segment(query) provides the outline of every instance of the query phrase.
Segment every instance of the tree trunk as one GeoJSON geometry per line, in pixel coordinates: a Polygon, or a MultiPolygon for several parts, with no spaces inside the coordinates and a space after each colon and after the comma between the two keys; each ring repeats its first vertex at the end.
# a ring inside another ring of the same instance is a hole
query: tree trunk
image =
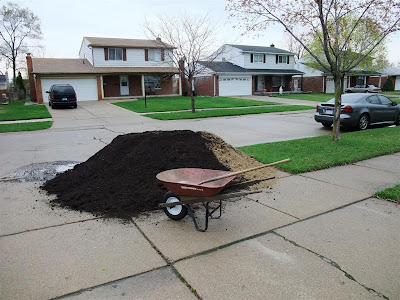
{"type": "Polygon", "coordinates": [[[333,126],[332,137],[332,141],[339,141],[340,139],[340,123],[341,103],[341,96],[343,92],[344,75],[336,75],[334,76],[335,90],[335,104],[334,111],[333,126]]]}
{"type": "Polygon", "coordinates": [[[193,78],[189,76],[188,80],[189,82],[189,87],[191,99],[191,105],[192,113],[195,113],[195,102],[194,95],[193,91],[194,93],[193,84],[193,78]]]}
{"type": "Polygon", "coordinates": [[[12,61],[13,75],[13,86],[15,90],[16,84],[16,59],[14,56],[12,61]]]}

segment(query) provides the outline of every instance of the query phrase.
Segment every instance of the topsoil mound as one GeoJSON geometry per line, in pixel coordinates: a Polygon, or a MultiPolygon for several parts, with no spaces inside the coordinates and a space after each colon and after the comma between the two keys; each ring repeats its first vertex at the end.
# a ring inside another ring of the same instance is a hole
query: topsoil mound
{"type": "MultiPolygon", "coordinates": [[[[227,144],[217,136],[204,132],[180,131],[155,131],[151,132],[137,133],[118,136],[109,144],[85,162],[77,165],[73,169],[61,174],[45,183],[41,188],[51,194],[55,194],[57,198],[52,200],[52,204],[80,211],[90,212],[97,216],[115,217],[123,219],[127,219],[140,213],[156,209],[167,189],[155,177],[157,173],[170,169],[187,167],[226,170],[237,170],[251,167],[260,164],[227,144]]],[[[271,176],[271,167],[263,173],[254,174],[247,178],[271,176]]]]}

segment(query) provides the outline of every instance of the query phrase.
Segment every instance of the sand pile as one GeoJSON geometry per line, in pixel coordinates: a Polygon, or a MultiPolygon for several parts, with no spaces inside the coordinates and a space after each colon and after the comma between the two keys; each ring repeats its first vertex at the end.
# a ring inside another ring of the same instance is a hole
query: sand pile
{"type": "MultiPolygon", "coordinates": [[[[244,169],[261,164],[227,144],[217,136],[204,132],[180,131],[155,131],[151,132],[137,133],[118,136],[108,145],[86,161],[48,181],[41,187],[50,194],[54,194],[58,197],[52,201],[53,205],[70,208],[74,210],[90,212],[97,216],[113,217],[127,219],[140,213],[157,209],[162,197],[167,190],[155,177],[157,173],[170,169],[186,167],[226,170],[234,170],[244,169]]],[[[262,170],[247,174],[246,179],[261,178],[271,176],[272,168],[262,170]]]]}

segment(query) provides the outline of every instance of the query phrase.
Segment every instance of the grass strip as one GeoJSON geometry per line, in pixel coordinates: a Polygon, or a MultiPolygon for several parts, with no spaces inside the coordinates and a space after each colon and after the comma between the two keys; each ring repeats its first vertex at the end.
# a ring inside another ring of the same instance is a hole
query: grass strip
{"type": "Polygon", "coordinates": [[[45,121],[43,122],[34,122],[22,123],[4,124],[0,124],[0,133],[10,132],[29,131],[33,131],[47,129],[51,127],[53,123],[53,121],[45,121]]]}
{"type": "Polygon", "coordinates": [[[299,100],[303,100],[319,102],[325,102],[333,98],[334,98],[334,94],[328,93],[329,94],[321,93],[301,93],[299,94],[289,94],[277,95],[273,95],[273,97],[279,98],[292,99],[299,100]]]}
{"type": "Polygon", "coordinates": [[[284,106],[257,107],[238,109],[216,109],[199,111],[198,109],[195,113],[190,112],[192,111],[183,112],[161,113],[147,114],[144,116],[148,117],[161,120],[175,120],[184,119],[207,118],[212,117],[231,116],[253,114],[294,111],[315,109],[314,107],[299,105],[288,105],[284,106]]]}
{"type": "Polygon", "coordinates": [[[389,188],[379,191],[375,193],[375,196],[379,198],[393,200],[399,202],[400,202],[400,184],[398,184],[391,188],[389,188]]]}
{"type": "Polygon", "coordinates": [[[22,101],[12,101],[6,105],[0,105],[0,121],[8,121],[23,120],[36,119],[51,118],[51,116],[47,109],[46,105],[27,105],[22,101]]]}
{"type": "Polygon", "coordinates": [[[391,127],[372,129],[356,132],[342,133],[340,142],[332,142],[330,136],[324,136],[269,143],[240,147],[239,149],[258,160],[264,163],[269,163],[291,157],[292,161],[278,166],[277,167],[285,171],[296,174],[321,169],[327,168],[338,165],[342,165],[363,160],[370,158],[400,151],[400,126],[395,127],[391,127]]]}
{"type": "MultiPolygon", "coordinates": [[[[147,98],[147,108],[145,108],[145,103],[144,99],[134,100],[136,101],[117,102],[113,104],[132,111],[140,113],[153,112],[161,112],[172,111],[187,110],[191,109],[191,97],[179,97],[163,97],[147,98]]],[[[243,107],[252,106],[275,105],[280,103],[253,100],[224,97],[195,97],[195,106],[197,109],[214,108],[222,108],[243,107]]]]}

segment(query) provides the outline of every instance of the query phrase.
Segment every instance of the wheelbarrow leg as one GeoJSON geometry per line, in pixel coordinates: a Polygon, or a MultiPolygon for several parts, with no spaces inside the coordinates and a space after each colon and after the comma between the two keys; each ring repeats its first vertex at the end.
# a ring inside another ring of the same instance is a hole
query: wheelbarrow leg
{"type": "Polygon", "coordinates": [[[189,216],[191,217],[193,222],[196,229],[197,230],[201,232],[205,232],[208,228],[208,220],[210,215],[209,206],[209,202],[204,203],[206,204],[202,203],[204,204],[206,209],[205,224],[203,229],[199,227],[198,223],[196,220],[193,210],[190,205],[186,205],[188,209],[189,216]]]}
{"type": "MultiPolygon", "coordinates": [[[[222,201],[219,201],[219,205],[216,207],[209,213],[209,217],[212,219],[219,219],[221,217],[222,213],[222,201]],[[213,216],[213,215],[218,209],[219,211],[219,215],[216,217],[213,216]]],[[[205,207],[204,203],[203,204],[205,207]]],[[[206,209],[207,211],[207,208],[206,209]]]]}

